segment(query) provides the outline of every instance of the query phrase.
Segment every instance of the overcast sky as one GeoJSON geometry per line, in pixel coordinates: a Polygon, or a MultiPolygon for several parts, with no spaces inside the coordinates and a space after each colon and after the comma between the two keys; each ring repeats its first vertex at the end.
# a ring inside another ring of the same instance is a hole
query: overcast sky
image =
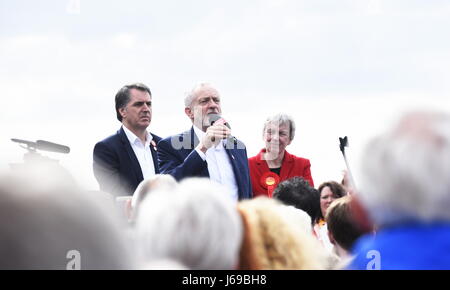
{"type": "Polygon", "coordinates": [[[240,1],[190,0],[142,1],[0,0],[0,78],[1,108],[0,153],[1,169],[6,170],[10,162],[20,162],[25,151],[8,139],[15,138],[32,140],[43,139],[71,146],[69,155],[43,154],[59,159],[87,189],[98,189],[92,173],[92,150],[95,143],[117,131],[121,124],[115,119],[114,95],[121,86],[127,83],[139,81],[149,85],[153,94],[153,119],[149,130],[164,137],[189,129],[190,124],[183,107],[184,94],[197,83],[206,81],[214,84],[222,95],[224,117],[230,121],[234,135],[246,143],[249,156],[255,155],[263,146],[261,132],[265,117],[283,111],[293,116],[297,124],[296,138],[288,148],[290,153],[310,159],[316,185],[329,179],[340,180],[344,164],[338,148],[338,137],[348,135],[350,140],[349,155],[357,177],[358,156],[367,140],[405,110],[426,107],[450,110],[450,1],[396,0],[252,0],[240,1]]]}

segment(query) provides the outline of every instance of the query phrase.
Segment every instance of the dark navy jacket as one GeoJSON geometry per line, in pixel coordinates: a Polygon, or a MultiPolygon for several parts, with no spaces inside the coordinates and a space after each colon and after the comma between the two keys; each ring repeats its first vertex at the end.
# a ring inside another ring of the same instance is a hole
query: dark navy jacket
{"type": "MultiPolygon", "coordinates": [[[[158,149],[157,151],[160,169],[162,174],[170,174],[178,181],[186,177],[209,177],[207,164],[194,149],[198,145],[199,141],[196,136],[192,126],[191,130],[182,133],[162,140],[158,144],[158,149]]],[[[239,199],[251,198],[252,194],[247,155],[245,145],[240,141],[234,138],[227,143],[225,147],[226,151],[231,163],[238,188],[239,199]]]]}
{"type": "MultiPolygon", "coordinates": [[[[122,127],[115,134],[97,143],[94,148],[93,157],[93,164],[94,174],[100,186],[100,190],[111,193],[116,196],[127,195],[132,195],[139,184],[143,179],[142,171],[136,156],[122,127]]],[[[155,148],[150,144],[151,152],[155,169],[155,173],[158,174],[159,170],[155,148]]],[[[162,139],[151,133],[156,145],[162,139]]]]}

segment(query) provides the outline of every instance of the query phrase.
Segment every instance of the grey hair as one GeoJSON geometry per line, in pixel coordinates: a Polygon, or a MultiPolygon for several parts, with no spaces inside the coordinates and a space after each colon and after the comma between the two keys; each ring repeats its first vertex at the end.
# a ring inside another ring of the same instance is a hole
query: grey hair
{"type": "Polygon", "coordinates": [[[143,180],[138,186],[134,192],[132,198],[131,205],[134,211],[136,210],[148,194],[156,190],[162,189],[173,190],[177,185],[177,181],[171,175],[165,174],[157,174],[147,179],[143,180]]]}
{"type": "Polygon", "coordinates": [[[387,132],[373,139],[365,149],[361,162],[361,186],[359,195],[373,221],[380,226],[411,221],[450,221],[450,170],[450,114],[426,111],[406,113],[395,126],[387,132]]]}
{"type": "Polygon", "coordinates": [[[209,83],[199,83],[193,87],[191,91],[187,92],[184,101],[185,107],[191,107],[192,103],[195,99],[197,96],[197,91],[202,88],[208,87],[213,88],[213,86],[209,83]]]}
{"type": "Polygon", "coordinates": [[[286,114],[282,113],[279,113],[275,115],[267,118],[264,124],[263,130],[263,134],[264,134],[267,126],[271,123],[276,123],[279,125],[284,124],[289,125],[289,136],[291,141],[294,139],[296,127],[295,124],[294,119],[290,116],[286,114]]]}
{"type": "Polygon", "coordinates": [[[142,256],[149,261],[169,259],[180,263],[191,269],[215,270],[220,269],[232,269],[238,264],[240,247],[243,234],[243,226],[234,201],[230,197],[228,191],[219,184],[213,183],[207,179],[191,178],[181,182],[175,192],[158,191],[151,194],[143,202],[138,217],[136,226],[139,240],[141,244],[142,256]]]}

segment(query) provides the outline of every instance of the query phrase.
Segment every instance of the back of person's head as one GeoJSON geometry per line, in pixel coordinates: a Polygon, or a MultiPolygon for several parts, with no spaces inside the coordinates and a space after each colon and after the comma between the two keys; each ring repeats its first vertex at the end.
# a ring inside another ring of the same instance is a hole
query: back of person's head
{"type": "Polygon", "coordinates": [[[113,203],[104,205],[93,196],[79,189],[73,179],[63,171],[57,170],[51,166],[31,166],[34,167],[21,170],[20,175],[13,173],[4,174],[0,179],[0,269],[126,269],[134,266],[120,227],[118,218],[110,215],[114,212],[113,203]]]}
{"type": "Polygon", "coordinates": [[[344,196],[332,202],[330,206],[327,211],[326,215],[327,225],[329,233],[334,241],[342,248],[347,251],[350,251],[353,245],[358,238],[364,234],[364,233],[358,225],[353,214],[352,207],[352,196],[344,196]]]}
{"type": "Polygon", "coordinates": [[[282,203],[275,200],[274,201],[280,204],[279,208],[278,206],[279,212],[284,218],[285,218],[289,220],[294,224],[295,224],[298,229],[302,230],[306,233],[311,234],[309,233],[312,233],[311,223],[312,225],[311,217],[304,211],[300,209],[295,208],[294,206],[290,206],[282,204],[282,203]]]}
{"type": "Polygon", "coordinates": [[[227,190],[220,185],[212,182],[207,179],[192,178],[183,180],[175,190],[170,192],[164,190],[155,192],[147,196],[143,202],[137,218],[138,237],[142,246],[143,255],[146,263],[161,260],[167,260],[176,261],[190,269],[234,269],[237,265],[242,236],[242,222],[236,208],[236,203],[229,196],[227,190]]]}
{"type": "Polygon", "coordinates": [[[191,270],[178,261],[176,261],[168,259],[163,259],[161,260],[154,260],[143,263],[139,268],[141,270],[191,270]]]}
{"type": "Polygon", "coordinates": [[[381,135],[373,139],[365,149],[362,160],[359,198],[366,208],[373,221],[380,226],[401,223],[419,221],[423,222],[440,221],[450,221],[450,117],[449,113],[427,112],[411,112],[403,116],[397,124],[381,135]]]}
{"type": "Polygon", "coordinates": [[[244,239],[242,244],[240,260],[240,270],[266,270],[297,269],[323,269],[327,263],[326,258],[323,254],[317,241],[312,234],[310,217],[304,212],[298,209],[281,204],[279,201],[265,197],[260,197],[253,199],[239,202],[238,207],[244,223],[244,239]]]}
{"type": "Polygon", "coordinates": [[[319,193],[315,188],[311,187],[307,181],[300,177],[294,177],[280,183],[275,189],[273,193],[273,197],[279,200],[285,204],[293,206],[304,211],[309,214],[313,223],[318,218],[320,211],[320,197],[319,193]]]}
{"type": "Polygon", "coordinates": [[[141,204],[147,195],[157,190],[174,191],[177,184],[176,180],[170,175],[165,175],[157,174],[148,179],[143,180],[138,186],[135,191],[132,197],[131,202],[131,206],[133,213],[133,217],[137,216],[137,213],[141,204]]]}

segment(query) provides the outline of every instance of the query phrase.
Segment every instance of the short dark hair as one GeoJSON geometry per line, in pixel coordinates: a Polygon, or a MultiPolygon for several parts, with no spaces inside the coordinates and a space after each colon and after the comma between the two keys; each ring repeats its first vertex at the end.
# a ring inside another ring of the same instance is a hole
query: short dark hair
{"type": "Polygon", "coordinates": [[[352,207],[352,200],[351,196],[344,196],[332,202],[326,213],[327,226],[328,230],[332,235],[334,239],[341,247],[347,251],[351,250],[352,247],[356,240],[365,233],[358,225],[353,214],[352,207]]]}
{"type": "Polygon", "coordinates": [[[273,193],[273,197],[279,200],[284,204],[293,206],[306,212],[311,218],[312,223],[317,219],[320,212],[320,196],[318,191],[314,188],[310,186],[308,181],[300,177],[293,177],[282,182],[276,187],[273,193]]]}
{"type": "Polygon", "coordinates": [[[151,92],[149,88],[145,85],[141,83],[133,83],[124,86],[118,91],[115,97],[115,105],[117,118],[120,122],[122,121],[122,117],[119,111],[119,109],[125,107],[130,101],[130,90],[132,89],[136,89],[144,92],[148,92],[151,97],[151,92]]]}
{"type": "MultiPolygon", "coordinates": [[[[319,196],[320,198],[322,190],[326,187],[329,187],[332,193],[334,198],[340,198],[347,195],[347,193],[345,189],[342,185],[337,182],[333,181],[329,181],[322,183],[318,188],[319,196]]],[[[324,218],[321,211],[319,213],[319,218],[324,218]]]]}

